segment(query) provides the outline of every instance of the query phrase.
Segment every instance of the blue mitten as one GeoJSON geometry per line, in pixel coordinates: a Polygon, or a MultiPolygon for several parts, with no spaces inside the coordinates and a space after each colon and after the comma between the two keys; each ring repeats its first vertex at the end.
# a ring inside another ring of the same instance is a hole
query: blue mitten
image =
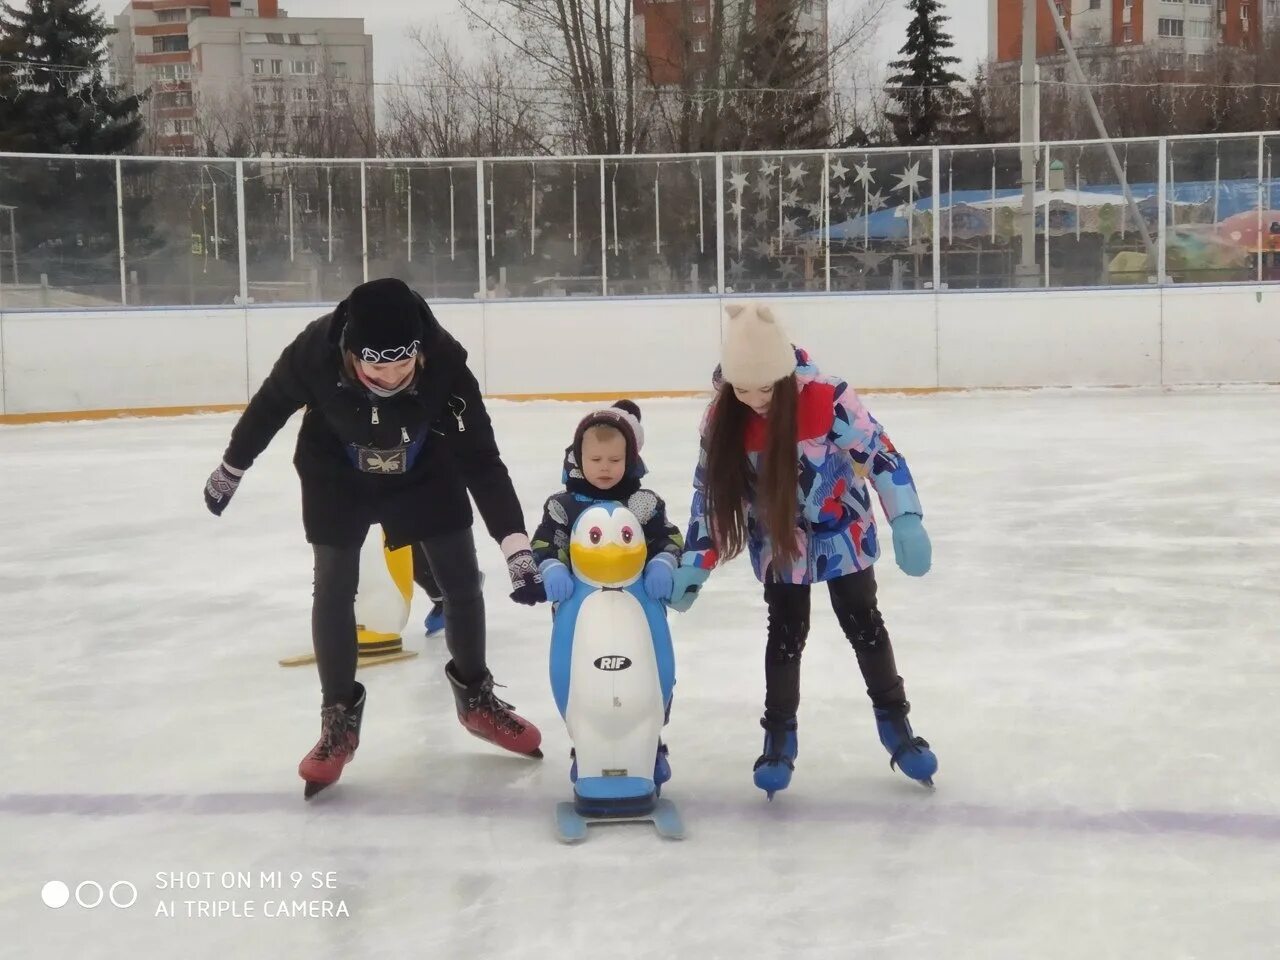
{"type": "Polygon", "coordinates": [[[557,603],[566,601],[572,596],[575,586],[574,578],[564,563],[556,560],[550,560],[542,565],[541,573],[547,599],[557,603]]]}
{"type": "Polygon", "coordinates": [[[682,612],[687,612],[696,598],[701,586],[705,583],[709,576],[709,571],[701,568],[690,566],[681,566],[673,573],[673,583],[669,605],[673,609],[682,612]]]}
{"type": "Polygon", "coordinates": [[[649,561],[646,566],[643,579],[645,592],[650,599],[657,601],[665,601],[671,598],[674,582],[674,564],[665,554],[649,561]]]}
{"type": "Polygon", "coordinates": [[[895,559],[901,570],[909,576],[918,577],[925,575],[931,569],[931,542],[918,514],[903,514],[891,522],[895,559]]]}

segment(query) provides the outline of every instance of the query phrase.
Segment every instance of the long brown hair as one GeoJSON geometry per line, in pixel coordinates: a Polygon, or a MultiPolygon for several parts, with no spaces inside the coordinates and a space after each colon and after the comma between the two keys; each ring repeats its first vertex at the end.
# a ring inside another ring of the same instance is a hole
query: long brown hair
{"type": "Polygon", "coordinates": [[[722,383],[711,414],[707,440],[707,461],[705,487],[706,509],[711,536],[721,559],[726,560],[740,554],[747,542],[746,500],[753,500],[770,542],[774,559],[789,565],[801,556],[795,530],[797,477],[796,428],[797,386],[794,374],[775,383],[766,425],[766,438],[758,472],[754,475],[747,457],[746,430],[752,411],[736,397],[732,384],[722,383]]]}

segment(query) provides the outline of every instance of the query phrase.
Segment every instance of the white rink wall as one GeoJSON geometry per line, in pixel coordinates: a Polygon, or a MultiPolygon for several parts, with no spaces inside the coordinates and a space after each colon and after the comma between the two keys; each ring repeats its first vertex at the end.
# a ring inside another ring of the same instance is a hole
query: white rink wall
{"type": "MultiPolygon", "coordinates": [[[[1140,386],[1280,382],[1280,284],[1117,289],[781,296],[769,298],[798,343],[808,347],[821,367],[843,375],[862,390],[1083,386],[1140,386]]],[[[81,412],[208,408],[245,404],[291,337],[326,309],[325,305],[0,313],[0,415],[22,419],[81,412]]],[[[468,348],[473,369],[487,395],[513,397],[706,392],[717,355],[723,303],[743,298],[688,298],[499,300],[434,304],[438,318],[468,348]]]]}

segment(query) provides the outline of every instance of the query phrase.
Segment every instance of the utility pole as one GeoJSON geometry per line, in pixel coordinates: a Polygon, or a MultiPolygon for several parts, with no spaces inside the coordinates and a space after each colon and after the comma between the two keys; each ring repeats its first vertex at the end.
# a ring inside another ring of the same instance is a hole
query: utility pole
{"type": "MultiPolygon", "coordinates": [[[[1130,188],[1122,165],[1117,155],[1074,49],[1074,45],[1052,0],[1045,0],[1051,17],[1070,64],[1074,78],[1081,90],[1087,107],[1098,134],[1102,141],[1113,171],[1121,188],[1131,216],[1141,233],[1150,271],[1156,271],[1158,263],[1158,250],[1147,230],[1145,221],[1130,188]]],[[[1163,283],[1165,278],[1159,277],[1158,282],[1163,283]]]]}
{"type": "Polygon", "coordinates": [[[1020,219],[1021,257],[1015,273],[1017,286],[1039,286],[1041,273],[1035,263],[1035,208],[1036,156],[1039,139],[1036,105],[1036,20],[1037,0],[1022,0],[1022,49],[1020,101],[1021,180],[1023,192],[1022,210],[1020,219]]]}

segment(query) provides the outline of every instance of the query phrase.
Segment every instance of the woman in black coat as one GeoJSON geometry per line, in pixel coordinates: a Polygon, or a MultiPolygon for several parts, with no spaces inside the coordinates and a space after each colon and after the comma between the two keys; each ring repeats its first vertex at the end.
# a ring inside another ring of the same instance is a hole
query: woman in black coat
{"type": "Polygon", "coordinates": [[[312,632],[323,695],[321,738],[298,768],[310,795],[338,779],[357,746],[366,690],[356,681],[357,641],[354,607],[361,547],[371,524],[381,524],[391,548],[420,543],[436,575],[445,600],[446,642],[452,659],[444,668],[455,694],[459,719],[469,732],[514,752],[540,757],[540,731],[493,694],[493,679],[486,666],[484,613],[468,489],[474,498],[488,531],[506,556],[514,601],[532,605],[546,598],[533,562],[520,504],[496,443],[477,381],[466,365],[466,350],[440,326],[426,302],[399,279],[387,278],[361,284],[332,312],[310,323],[284,351],[238,421],[221,463],[206,483],[205,500],[210,511],[220,516],[248,468],[295,411],[306,406],[293,460],[301,481],[303,526],[316,556],[312,632]]]}

